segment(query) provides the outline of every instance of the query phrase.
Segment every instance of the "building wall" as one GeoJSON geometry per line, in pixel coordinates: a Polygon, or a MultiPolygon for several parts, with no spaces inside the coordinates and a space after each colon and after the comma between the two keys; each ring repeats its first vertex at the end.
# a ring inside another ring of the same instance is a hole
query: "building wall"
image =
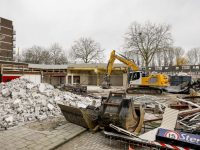
{"type": "Polygon", "coordinates": [[[3,74],[2,77],[2,82],[8,82],[17,78],[21,77],[23,75],[21,74],[3,74]]]}
{"type": "MultiPolygon", "coordinates": [[[[98,83],[98,74],[93,71],[80,71],[68,70],[68,80],[66,81],[67,85],[68,83],[70,84],[74,84],[76,83],[75,78],[80,77],[80,83],[83,85],[97,85],[98,83]]],[[[110,80],[113,86],[122,86],[126,83],[124,83],[123,71],[112,71],[110,76],[110,80]]],[[[103,81],[104,73],[100,73],[100,86],[103,81]]]]}
{"type": "Polygon", "coordinates": [[[41,75],[30,75],[28,74],[26,75],[27,74],[23,75],[31,81],[37,84],[41,83],[41,75]]]}
{"type": "Polygon", "coordinates": [[[126,87],[127,85],[127,73],[123,73],[123,86],[126,87]]]}
{"type": "Polygon", "coordinates": [[[0,34],[5,36],[5,38],[4,39],[0,41],[0,60],[13,60],[13,48],[15,44],[14,45],[15,40],[15,36],[13,34],[13,28],[12,21],[2,18],[0,18],[0,34]]]}
{"type": "Polygon", "coordinates": [[[46,83],[50,84],[54,86],[62,84],[66,84],[66,77],[51,77],[48,75],[44,75],[42,81],[42,83],[46,83]]]}
{"type": "Polygon", "coordinates": [[[23,74],[25,75],[21,74],[3,74],[2,77],[2,82],[7,82],[5,81],[13,80],[22,76],[24,76],[30,80],[31,81],[37,84],[41,83],[41,75],[35,75],[23,74]]]}

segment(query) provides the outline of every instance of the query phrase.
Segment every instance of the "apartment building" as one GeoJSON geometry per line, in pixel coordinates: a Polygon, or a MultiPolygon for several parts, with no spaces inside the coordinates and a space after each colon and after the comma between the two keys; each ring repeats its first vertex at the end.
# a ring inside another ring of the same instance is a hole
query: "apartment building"
{"type": "Polygon", "coordinates": [[[182,66],[162,66],[150,67],[148,68],[149,72],[158,72],[170,75],[175,75],[180,72],[182,72],[187,73],[187,74],[192,76],[194,78],[200,78],[200,65],[186,65],[182,66]]]}
{"type": "Polygon", "coordinates": [[[16,31],[14,31],[12,21],[0,17],[0,35],[6,37],[0,41],[0,60],[12,61],[13,59],[13,53],[17,52],[16,51],[15,49],[16,47],[15,43],[16,39],[15,34],[16,36],[16,31]]]}

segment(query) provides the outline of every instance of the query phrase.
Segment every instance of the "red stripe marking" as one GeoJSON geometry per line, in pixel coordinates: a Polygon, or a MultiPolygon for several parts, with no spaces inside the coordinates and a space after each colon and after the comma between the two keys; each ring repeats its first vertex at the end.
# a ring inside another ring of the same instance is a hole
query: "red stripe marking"
{"type": "Polygon", "coordinates": [[[164,147],[168,147],[163,143],[161,143],[159,142],[160,145],[164,147]]]}
{"type": "MultiPolygon", "coordinates": [[[[169,147],[167,146],[163,143],[158,142],[161,146],[165,147],[169,147]]],[[[171,146],[175,149],[180,150],[179,148],[173,145],[169,145],[171,146]]],[[[186,150],[190,150],[191,149],[180,147],[186,150]]],[[[152,142],[152,144],[157,145],[156,143],[152,142]]]]}
{"type": "Polygon", "coordinates": [[[174,149],[181,150],[179,148],[173,145],[171,145],[174,149]]]}

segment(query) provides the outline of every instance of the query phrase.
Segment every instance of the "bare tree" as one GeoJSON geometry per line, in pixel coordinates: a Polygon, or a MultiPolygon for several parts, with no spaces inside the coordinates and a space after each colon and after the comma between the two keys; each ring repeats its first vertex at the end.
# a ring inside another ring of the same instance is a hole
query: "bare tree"
{"type": "Polygon", "coordinates": [[[51,62],[53,64],[67,64],[68,62],[67,58],[66,51],[64,51],[62,47],[57,43],[55,43],[51,45],[49,49],[49,56],[50,54],[49,60],[50,58],[49,62],[51,62]]]}
{"type": "Polygon", "coordinates": [[[193,60],[195,60],[195,56],[193,52],[193,50],[189,50],[186,54],[186,57],[189,62],[190,65],[195,65],[195,61],[193,60]]]}
{"type": "Polygon", "coordinates": [[[80,59],[85,63],[89,63],[92,60],[98,60],[100,62],[103,60],[104,56],[103,51],[104,53],[104,49],[102,49],[100,44],[96,42],[93,39],[89,38],[85,38],[83,37],[78,40],[76,40],[75,39],[73,47],[72,45],[70,51],[70,56],[71,56],[75,59],[79,58],[80,59]]]}
{"type": "Polygon", "coordinates": [[[163,58],[162,51],[158,51],[156,54],[156,58],[158,66],[162,66],[163,58]]]}
{"type": "Polygon", "coordinates": [[[158,25],[154,24],[149,21],[144,24],[143,25],[136,22],[131,23],[131,24],[128,29],[128,30],[125,34],[125,38],[124,36],[125,42],[124,47],[128,50],[132,52],[133,55],[137,54],[143,57],[143,61],[144,59],[146,71],[148,71],[148,66],[151,61],[156,53],[159,52],[161,52],[171,45],[173,41],[172,38],[170,31],[171,27],[170,25],[162,24],[158,25]]]}
{"type": "Polygon", "coordinates": [[[33,46],[29,48],[25,48],[22,52],[20,57],[21,61],[31,63],[39,64],[43,63],[43,61],[45,56],[44,54],[45,48],[42,48],[44,47],[33,45],[35,46],[33,46]]]}
{"type": "Polygon", "coordinates": [[[185,51],[182,47],[178,46],[180,47],[174,47],[174,55],[176,59],[176,60],[183,57],[183,56],[185,52],[185,51]]]}
{"type": "Polygon", "coordinates": [[[200,60],[200,48],[199,47],[197,48],[193,48],[189,50],[186,54],[186,57],[191,65],[195,65],[199,64],[200,60]]]}
{"type": "Polygon", "coordinates": [[[168,57],[168,62],[169,60],[168,65],[171,66],[172,66],[174,62],[174,51],[173,47],[169,47],[166,52],[168,57]]]}
{"type": "MultiPolygon", "coordinates": [[[[66,52],[64,52],[61,46],[60,47],[58,43],[54,43],[56,44],[51,45],[50,49],[49,47],[48,49],[40,46],[33,46],[29,48],[25,48],[22,52],[19,57],[19,61],[28,62],[26,63],[43,64],[52,64],[50,63],[57,64],[67,64],[68,61],[67,60],[66,52]]],[[[18,61],[18,57],[16,55],[16,61],[18,61]]]]}

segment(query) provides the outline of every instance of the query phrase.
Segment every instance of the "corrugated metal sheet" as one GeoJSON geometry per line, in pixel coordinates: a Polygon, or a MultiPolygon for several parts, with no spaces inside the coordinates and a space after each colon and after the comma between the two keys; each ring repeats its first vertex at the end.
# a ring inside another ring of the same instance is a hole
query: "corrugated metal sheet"
{"type": "Polygon", "coordinates": [[[166,108],[164,114],[163,113],[163,118],[162,123],[160,127],[161,128],[172,130],[174,130],[174,129],[176,125],[178,115],[179,111],[179,110],[172,109],[168,108],[166,108]]]}
{"type": "Polygon", "coordinates": [[[156,128],[139,136],[140,138],[145,139],[151,141],[155,141],[157,132],[158,132],[158,129],[161,128],[172,130],[174,130],[174,129],[176,125],[178,115],[179,111],[179,110],[172,109],[170,108],[166,108],[164,113],[163,115],[163,119],[160,127],[158,128],[156,128]]]}
{"type": "Polygon", "coordinates": [[[140,138],[151,141],[155,141],[156,137],[156,135],[158,131],[159,128],[156,128],[143,134],[139,136],[140,138]]]}

